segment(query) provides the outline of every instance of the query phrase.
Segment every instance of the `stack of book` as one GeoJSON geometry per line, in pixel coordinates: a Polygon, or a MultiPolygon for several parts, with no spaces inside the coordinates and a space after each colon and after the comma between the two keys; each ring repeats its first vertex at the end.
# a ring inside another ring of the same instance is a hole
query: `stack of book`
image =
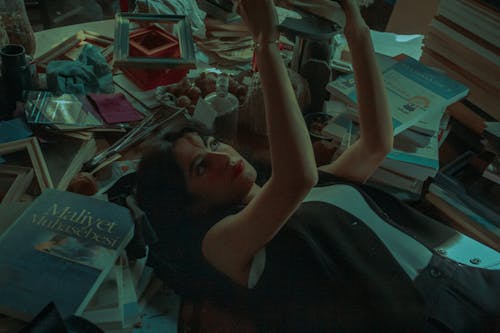
{"type": "Polygon", "coordinates": [[[421,62],[425,64],[443,69],[449,76],[461,82],[470,88],[470,93],[467,97],[467,100],[495,119],[500,120],[500,110],[498,106],[498,98],[500,90],[500,7],[497,2],[478,0],[441,0],[436,15],[432,20],[423,41],[424,46],[421,62]]]}
{"type": "Polygon", "coordinates": [[[213,61],[221,66],[225,64],[231,64],[235,62],[247,62],[252,59],[253,51],[253,41],[250,33],[240,18],[229,23],[228,24],[216,17],[207,16],[205,19],[206,39],[197,41],[197,46],[211,58],[211,61],[213,61]]]}
{"type": "MultiPolygon", "coordinates": [[[[426,179],[435,175],[439,168],[439,146],[444,140],[449,131],[448,122],[449,117],[444,113],[447,107],[465,97],[469,91],[467,87],[443,73],[427,66],[408,56],[400,55],[392,58],[381,55],[377,55],[379,66],[382,72],[392,119],[395,138],[394,143],[394,148],[382,163],[381,167],[372,175],[371,181],[419,195],[426,179]]],[[[357,120],[357,99],[353,73],[340,77],[328,84],[326,88],[330,93],[332,98],[342,101],[348,105],[354,120],[357,120]]]]}

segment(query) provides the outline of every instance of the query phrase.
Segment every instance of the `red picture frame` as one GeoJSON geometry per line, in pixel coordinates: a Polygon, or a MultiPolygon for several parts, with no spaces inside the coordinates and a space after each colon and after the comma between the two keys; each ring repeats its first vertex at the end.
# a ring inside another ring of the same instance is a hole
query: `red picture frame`
{"type": "Polygon", "coordinates": [[[168,32],[155,25],[151,25],[147,27],[135,30],[129,34],[130,46],[130,55],[133,56],[162,57],[179,58],[180,54],[179,43],[177,38],[168,32]]]}

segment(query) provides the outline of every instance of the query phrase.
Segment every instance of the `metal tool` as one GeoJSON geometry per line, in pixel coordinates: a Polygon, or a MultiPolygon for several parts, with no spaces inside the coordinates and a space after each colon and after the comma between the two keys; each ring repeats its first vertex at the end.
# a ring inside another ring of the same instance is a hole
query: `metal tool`
{"type": "Polygon", "coordinates": [[[92,158],[84,164],[83,169],[84,170],[89,172],[97,167],[108,159],[116,155],[131,146],[139,142],[151,134],[157,129],[163,126],[180,114],[185,113],[187,114],[187,109],[183,108],[176,108],[175,112],[171,115],[158,121],[155,116],[157,114],[151,114],[142,120],[140,124],[122,137],[112,145],[92,158]]]}

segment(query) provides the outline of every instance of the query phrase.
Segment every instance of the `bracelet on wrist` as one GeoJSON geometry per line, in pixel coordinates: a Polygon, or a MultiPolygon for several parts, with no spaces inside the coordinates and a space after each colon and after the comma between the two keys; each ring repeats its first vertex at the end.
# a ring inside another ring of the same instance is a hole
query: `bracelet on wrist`
{"type": "Polygon", "coordinates": [[[259,48],[263,45],[275,44],[279,46],[279,39],[275,39],[275,40],[266,41],[264,42],[260,42],[254,41],[253,46],[253,50],[255,50],[259,48]]]}

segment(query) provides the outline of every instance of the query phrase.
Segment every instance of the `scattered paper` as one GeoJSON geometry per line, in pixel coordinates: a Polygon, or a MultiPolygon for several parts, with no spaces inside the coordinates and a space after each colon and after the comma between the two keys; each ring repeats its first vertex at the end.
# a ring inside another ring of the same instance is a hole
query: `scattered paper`
{"type": "Polygon", "coordinates": [[[422,47],[423,35],[416,34],[414,35],[402,35],[386,32],[381,32],[373,30],[370,30],[373,45],[375,52],[383,54],[392,57],[404,53],[417,60],[420,59],[422,52],[422,47]]]}

